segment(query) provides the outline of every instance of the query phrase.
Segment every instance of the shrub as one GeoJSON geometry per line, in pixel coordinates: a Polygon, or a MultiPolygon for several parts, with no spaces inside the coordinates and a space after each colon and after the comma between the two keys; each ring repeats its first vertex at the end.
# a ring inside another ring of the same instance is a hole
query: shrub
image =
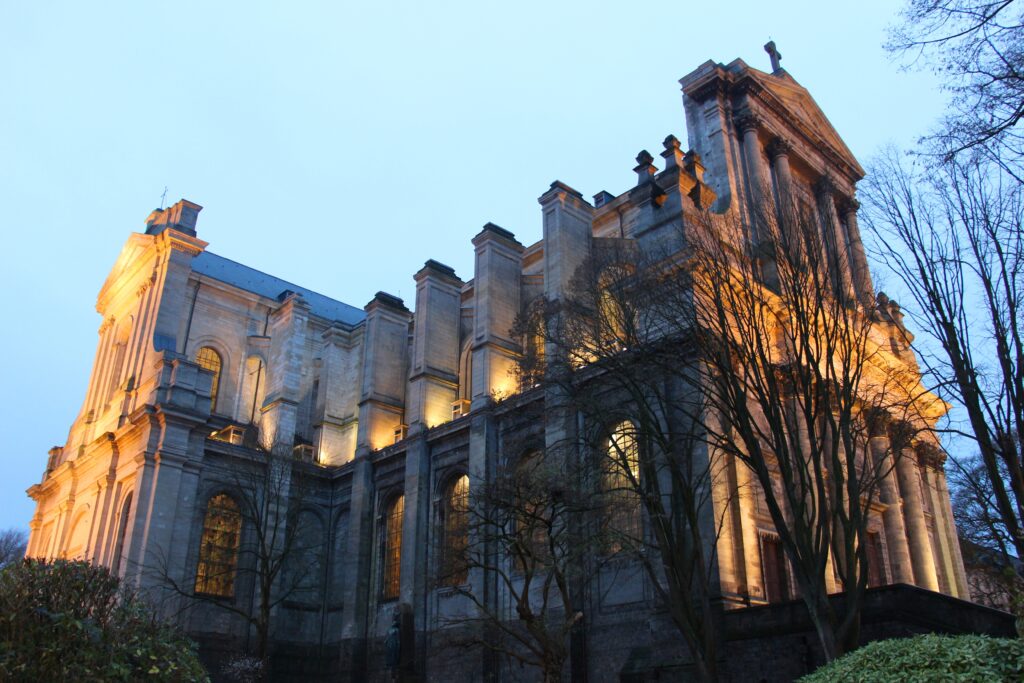
{"type": "Polygon", "coordinates": [[[923,635],[910,638],[876,641],[846,655],[800,679],[800,683],[892,683],[973,682],[997,683],[1003,681],[1016,683],[1024,679],[1024,639],[1001,639],[970,635],[955,636],[923,635]]]}
{"type": "Polygon", "coordinates": [[[56,681],[60,680],[186,682],[209,680],[197,658],[191,643],[172,627],[158,620],[146,605],[120,588],[118,579],[104,569],[84,562],[57,560],[50,562],[28,559],[5,567],[0,573],[0,681],[56,681]]]}

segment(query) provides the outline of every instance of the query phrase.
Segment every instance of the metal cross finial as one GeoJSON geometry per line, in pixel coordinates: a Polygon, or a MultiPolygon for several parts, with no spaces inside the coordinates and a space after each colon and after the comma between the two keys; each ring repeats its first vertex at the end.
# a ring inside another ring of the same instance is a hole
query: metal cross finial
{"type": "Polygon", "coordinates": [[[770,57],[772,69],[773,73],[781,69],[780,62],[782,55],[777,49],[773,40],[771,40],[764,45],[764,49],[770,57]]]}
{"type": "Polygon", "coordinates": [[[163,209],[165,204],[166,196],[168,189],[166,185],[161,196],[160,210],[161,209],[163,209]]]}

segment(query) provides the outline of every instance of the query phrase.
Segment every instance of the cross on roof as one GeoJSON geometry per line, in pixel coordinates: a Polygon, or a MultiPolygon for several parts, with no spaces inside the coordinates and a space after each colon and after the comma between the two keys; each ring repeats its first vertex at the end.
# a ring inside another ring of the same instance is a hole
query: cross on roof
{"type": "Polygon", "coordinates": [[[781,69],[780,62],[782,55],[777,49],[774,41],[771,40],[764,45],[764,49],[769,55],[773,72],[779,71],[781,69]]]}

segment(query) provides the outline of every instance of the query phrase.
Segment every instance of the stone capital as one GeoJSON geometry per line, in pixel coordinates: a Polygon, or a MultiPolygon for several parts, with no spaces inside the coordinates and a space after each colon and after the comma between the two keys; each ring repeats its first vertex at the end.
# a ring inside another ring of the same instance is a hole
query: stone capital
{"type": "Polygon", "coordinates": [[[742,135],[752,131],[755,131],[763,125],[763,119],[759,116],[747,110],[736,115],[733,120],[736,130],[742,135]]]}
{"type": "Polygon", "coordinates": [[[774,137],[766,147],[769,158],[773,161],[780,157],[788,157],[792,150],[792,144],[786,139],[782,137],[774,137]]]}
{"type": "Polygon", "coordinates": [[[875,407],[866,409],[863,413],[863,418],[868,430],[868,434],[870,438],[879,437],[888,437],[888,432],[892,419],[890,413],[883,408],[875,407]]]}
{"type": "Polygon", "coordinates": [[[813,184],[812,188],[816,198],[823,200],[832,198],[835,191],[835,185],[831,178],[827,176],[822,176],[813,184]]]}
{"type": "Polygon", "coordinates": [[[844,215],[852,213],[856,214],[860,207],[860,203],[855,197],[842,197],[837,203],[840,214],[844,215]]]}
{"type": "Polygon", "coordinates": [[[924,465],[936,470],[942,470],[946,459],[946,455],[944,451],[935,444],[928,442],[920,442],[915,445],[914,450],[920,464],[924,465]]]}

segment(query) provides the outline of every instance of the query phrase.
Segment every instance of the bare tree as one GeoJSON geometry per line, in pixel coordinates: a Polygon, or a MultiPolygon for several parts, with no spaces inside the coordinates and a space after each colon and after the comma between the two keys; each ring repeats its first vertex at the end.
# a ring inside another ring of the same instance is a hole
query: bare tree
{"type": "Polygon", "coordinates": [[[147,568],[161,586],[185,601],[186,608],[204,604],[238,615],[256,632],[255,655],[267,666],[270,653],[268,648],[274,610],[280,605],[320,586],[323,580],[325,537],[318,533],[303,505],[312,493],[314,476],[308,470],[312,465],[247,439],[247,449],[232,459],[230,473],[225,476],[223,491],[234,503],[226,515],[239,515],[236,530],[224,533],[221,529],[204,529],[201,545],[210,545],[211,560],[201,557],[195,578],[188,570],[181,576],[172,571],[170,558],[164,555],[155,566],[147,568]],[[246,588],[252,590],[254,601],[225,599],[246,588]],[[229,561],[224,561],[225,544],[229,561]]]}
{"type": "Polygon", "coordinates": [[[1019,613],[1021,605],[1015,604],[1024,594],[1024,579],[1019,571],[1023,565],[1014,556],[1013,543],[998,515],[991,484],[983,460],[976,454],[956,461],[949,476],[953,493],[952,506],[967,570],[967,581],[973,600],[985,605],[1019,613]]]}
{"type": "Polygon", "coordinates": [[[473,603],[473,615],[447,619],[447,626],[462,626],[470,635],[459,644],[483,646],[541,671],[545,683],[560,682],[569,652],[569,635],[583,617],[579,587],[587,572],[587,560],[595,538],[582,530],[591,501],[578,486],[573,459],[538,450],[525,457],[507,462],[490,480],[475,487],[465,504],[453,512],[460,516],[462,529],[468,540],[454,561],[444,562],[438,579],[473,603]],[[467,584],[466,575],[478,572],[481,581],[494,582],[495,593],[467,584]]]}
{"type": "Polygon", "coordinates": [[[705,410],[702,394],[695,390],[699,382],[698,359],[688,334],[693,320],[689,291],[665,280],[666,268],[659,252],[656,258],[643,254],[632,240],[596,239],[592,256],[576,270],[566,294],[557,302],[537,302],[520,321],[524,338],[537,340],[524,360],[523,377],[542,382],[552,411],[581,415],[589,428],[575,436],[574,448],[590,454],[590,487],[601,512],[596,512],[603,541],[600,555],[605,562],[617,555],[638,563],[694,659],[694,672],[699,680],[717,680],[716,622],[718,589],[713,582],[717,538],[728,497],[721,485],[714,500],[715,452],[706,445],[703,425],[705,410]]]}
{"type": "Polygon", "coordinates": [[[27,534],[21,529],[11,528],[0,532],[0,569],[12,563],[20,560],[25,556],[27,545],[27,534]]]}
{"type": "MultiPolygon", "coordinates": [[[[1024,461],[1020,447],[1024,440],[1024,247],[1024,188],[997,163],[951,160],[934,168],[908,164],[891,150],[876,161],[869,177],[865,203],[867,223],[877,238],[879,254],[916,304],[911,314],[925,334],[918,344],[925,374],[940,395],[956,407],[967,423],[950,422],[948,432],[975,442],[985,477],[978,482],[1005,551],[1024,558],[1024,461]]],[[[968,463],[965,470],[976,477],[978,469],[968,463]]]]}
{"type": "Polygon", "coordinates": [[[951,96],[950,108],[937,131],[930,138],[948,160],[964,151],[980,151],[1020,178],[1020,163],[1024,158],[1024,142],[1018,126],[1024,113],[1024,6],[1016,0],[908,0],[900,15],[901,23],[891,29],[887,49],[914,64],[922,64],[936,73],[951,96]]]}
{"type": "Polygon", "coordinates": [[[918,383],[916,367],[901,354],[890,324],[865,302],[855,300],[850,278],[857,273],[830,213],[787,205],[776,208],[766,205],[754,221],[756,247],[748,253],[723,241],[722,235],[737,234],[730,217],[709,215],[689,233],[693,252],[690,268],[695,314],[695,333],[703,370],[701,385],[712,419],[703,423],[714,446],[745,464],[753,475],[828,660],[858,645],[861,607],[868,580],[868,513],[900,453],[927,423],[921,410],[936,409],[918,383]],[[846,597],[840,602],[828,600],[834,571],[846,597]],[[904,425],[882,440],[885,415],[904,425]]]}

